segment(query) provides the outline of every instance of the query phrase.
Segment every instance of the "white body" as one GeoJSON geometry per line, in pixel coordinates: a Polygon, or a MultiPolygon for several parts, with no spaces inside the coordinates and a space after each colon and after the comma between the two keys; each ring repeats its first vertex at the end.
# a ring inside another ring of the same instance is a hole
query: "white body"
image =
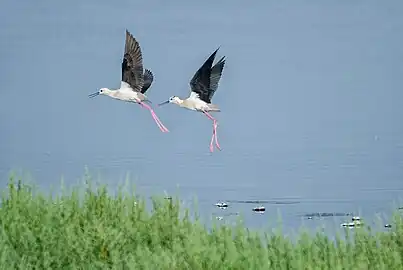
{"type": "Polygon", "coordinates": [[[139,92],[134,91],[128,84],[122,81],[121,84],[120,88],[116,90],[112,90],[107,88],[101,88],[99,93],[102,95],[106,95],[112,98],[128,102],[134,102],[138,103],[142,101],[147,100],[147,97],[143,94],[139,92]]]}
{"type": "Polygon", "coordinates": [[[198,94],[194,92],[191,92],[190,96],[186,99],[183,100],[178,97],[175,96],[170,98],[169,102],[172,103],[176,104],[181,107],[191,110],[196,111],[206,111],[204,112],[214,111],[219,112],[220,110],[217,105],[211,104],[209,104],[204,101],[200,99],[198,94]]]}

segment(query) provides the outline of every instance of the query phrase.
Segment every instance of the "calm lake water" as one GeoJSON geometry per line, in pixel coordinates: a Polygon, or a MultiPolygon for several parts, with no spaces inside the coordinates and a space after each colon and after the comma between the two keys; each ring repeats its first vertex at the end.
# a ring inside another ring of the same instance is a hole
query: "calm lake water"
{"type": "MultiPolygon", "coordinates": [[[[242,213],[248,226],[255,228],[274,223],[280,210],[286,228],[297,229],[303,219],[306,226],[317,226],[319,221],[302,218],[305,214],[323,212],[353,213],[369,219],[377,215],[388,215],[398,205],[403,194],[403,126],[401,120],[403,113],[403,1],[335,1],[326,3],[318,1],[256,1],[253,6],[244,1],[172,1],[168,4],[163,1],[71,1],[64,3],[49,1],[6,1],[0,3],[0,127],[0,185],[5,188],[9,173],[14,170],[30,173],[32,180],[44,190],[59,185],[62,176],[67,186],[78,183],[87,169],[114,190],[128,175],[143,196],[178,192],[185,203],[190,204],[195,196],[198,200],[199,211],[206,220],[230,213],[242,213]],[[198,68],[217,47],[221,46],[217,58],[226,55],[227,63],[213,102],[220,105],[222,112],[215,114],[219,122],[218,135],[223,151],[210,154],[208,148],[213,125],[205,116],[170,105],[155,110],[171,133],[161,133],[147,111],[134,104],[127,104],[104,97],[89,99],[87,95],[102,87],[119,88],[126,27],[141,42],[145,67],[154,71],[155,79],[148,96],[156,104],[174,94],[185,98],[189,92],[189,80],[198,68]],[[261,203],[243,203],[239,201],[261,201],[267,207],[264,214],[253,213],[251,209],[261,203]],[[229,202],[229,209],[221,210],[213,205],[221,200],[229,202]]],[[[336,226],[341,222],[350,221],[350,217],[337,217],[336,226]]],[[[235,215],[222,220],[233,220],[235,215]]]]}

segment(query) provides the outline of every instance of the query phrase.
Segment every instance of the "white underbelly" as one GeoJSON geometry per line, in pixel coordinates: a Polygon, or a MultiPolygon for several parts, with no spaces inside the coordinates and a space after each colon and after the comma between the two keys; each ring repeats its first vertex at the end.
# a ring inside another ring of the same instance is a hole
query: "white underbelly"
{"type": "Polygon", "coordinates": [[[116,96],[116,98],[124,101],[131,102],[138,102],[140,100],[136,93],[133,91],[123,91],[125,92],[118,93],[116,96]]]}

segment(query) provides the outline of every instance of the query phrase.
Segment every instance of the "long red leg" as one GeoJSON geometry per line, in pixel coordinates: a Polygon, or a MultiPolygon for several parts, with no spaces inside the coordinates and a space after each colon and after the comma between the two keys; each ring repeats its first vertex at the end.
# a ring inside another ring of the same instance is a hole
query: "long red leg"
{"type": "Polygon", "coordinates": [[[214,131],[214,127],[213,130],[213,132],[210,143],[210,152],[213,152],[214,151],[213,146],[213,141],[215,137],[214,131]]]}
{"type": "Polygon", "coordinates": [[[215,139],[215,143],[217,148],[221,151],[221,148],[218,142],[217,130],[217,126],[218,124],[216,121],[214,129],[215,133],[215,137],[214,135],[215,139]]]}
{"type": "Polygon", "coordinates": [[[215,118],[211,116],[208,112],[203,111],[203,112],[207,117],[213,121],[213,133],[210,144],[210,151],[213,152],[213,142],[215,138],[216,147],[221,151],[221,148],[218,142],[217,133],[217,122],[215,118]]]}
{"type": "Polygon", "coordinates": [[[149,105],[144,103],[145,102],[139,102],[139,104],[149,110],[154,120],[162,132],[168,132],[170,131],[166,128],[158,117],[153,110],[149,105]]]}

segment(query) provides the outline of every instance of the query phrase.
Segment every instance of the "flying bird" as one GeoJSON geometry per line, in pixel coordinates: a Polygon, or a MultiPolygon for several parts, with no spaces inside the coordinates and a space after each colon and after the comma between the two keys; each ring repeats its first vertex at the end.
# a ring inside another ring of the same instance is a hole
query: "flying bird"
{"type": "Polygon", "coordinates": [[[138,42],[128,30],[126,30],[126,37],[124,54],[121,67],[122,69],[121,82],[120,89],[112,90],[108,88],[102,88],[98,91],[88,96],[92,98],[99,95],[105,95],[118,100],[129,102],[136,103],[149,110],[153,118],[162,132],[167,132],[169,131],[162,123],[153,110],[150,105],[145,103],[152,103],[145,94],[152,84],[154,77],[152,72],[148,69],[143,70],[143,60],[140,46],[138,42]]]}
{"type": "Polygon", "coordinates": [[[207,117],[213,121],[213,134],[210,143],[210,151],[213,152],[213,141],[215,140],[216,147],[221,151],[217,136],[217,120],[208,112],[220,112],[218,105],[211,103],[213,96],[218,88],[218,84],[222,74],[225,63],[225,56],[220,59],[214,66],[212,66],[217,52],[219,49],[218,47],[197,71],[190,81],[190,94],[188,98],[182,99],[176,96],[172,96],[166,101],[157,105],[161,106],[165,104],[172,103],[187,109],[204,113],[207,117]]]}

